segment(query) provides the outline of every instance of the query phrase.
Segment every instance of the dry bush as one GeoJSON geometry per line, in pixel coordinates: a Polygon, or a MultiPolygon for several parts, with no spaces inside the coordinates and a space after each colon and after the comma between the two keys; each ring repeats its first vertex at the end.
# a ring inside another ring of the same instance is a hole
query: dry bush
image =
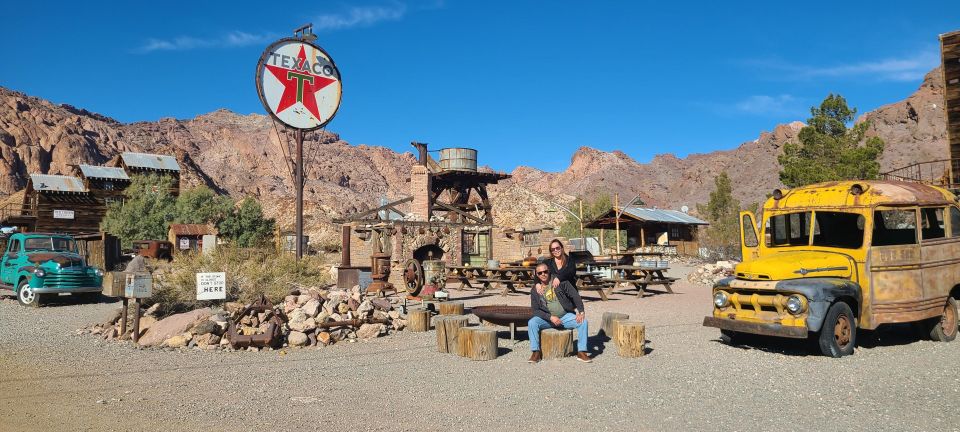
{"type": "Polygon", "coordinates": [[[192,309],[216,302],[196,300],[196,272],[226,272],[227,301],[251,302],[263,294],[272,302],[278,302],[294,288],[326,285],[330,281],[329,266],[322,256],[306,256],[298,263],[294,254],[277,252],[271,249],[246,249],[220,246],[214,253],[207,255],[197,253],[177,255],[171,263],[158,262],[154,274],[154,285],[151,303],[160,303],[161,315],[192,309]]]}

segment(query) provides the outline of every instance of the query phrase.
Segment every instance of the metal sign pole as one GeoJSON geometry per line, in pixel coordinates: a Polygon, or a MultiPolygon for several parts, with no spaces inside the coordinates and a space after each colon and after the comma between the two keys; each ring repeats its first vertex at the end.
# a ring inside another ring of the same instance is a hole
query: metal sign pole
{"type": "Polygon", "coordinates": [[[303,149],[304,131],[299,129],[295,131],[296,149],[296,218],[296,256],[299,261],[303,256],[303,198],[304,182],[303,149]]]}

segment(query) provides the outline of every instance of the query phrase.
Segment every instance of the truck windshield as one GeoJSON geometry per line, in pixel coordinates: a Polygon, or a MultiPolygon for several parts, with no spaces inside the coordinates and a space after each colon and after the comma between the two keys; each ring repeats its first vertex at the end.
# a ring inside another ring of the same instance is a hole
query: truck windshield
{"type": "Polygon", "coordinates": [[[24,247],[27,252],[34,251],[55,251],[76,252],[76,246],[74,241],[70,238],[58,237],[31,237],[24,240],[24,247]]]}
{"type": "Polygon", "coordinates": [[[772,216],[766,220],[766,242],[768,247],[817,246],[856,249],[862,247],[864,235],[865,218],[861,215],[854,213],[822,211],[792,213],[772,216]],[[810,234],[812,218],[813,233],[812,240],[810,234]]]}

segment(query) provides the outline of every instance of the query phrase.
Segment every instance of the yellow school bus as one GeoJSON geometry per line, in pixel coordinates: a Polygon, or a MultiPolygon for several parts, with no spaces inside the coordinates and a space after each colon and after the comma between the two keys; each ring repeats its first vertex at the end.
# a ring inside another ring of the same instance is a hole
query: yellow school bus
{"type": "Polygon", "coordinates": [[[714,308],[712,316],[705,317],[703,325],[719,328],[723,342],[733,343],[744,333],[813,340],[825,356],[838,357],[854,353],[858,329],[874,329],[883,324],[915,322],[935,341],[952,341],[958,333],[957,301],[960,297],[960,209],[957,197],[945,189],[918,183],[893,181],[842,181],[822,183],[784,191],[776,190],[763,206],[763,225],[757,225],[753,213],[741,212],[740,219],[743,262],[735,267],[735,275],[716,284],[713,289],[714,308]]]}

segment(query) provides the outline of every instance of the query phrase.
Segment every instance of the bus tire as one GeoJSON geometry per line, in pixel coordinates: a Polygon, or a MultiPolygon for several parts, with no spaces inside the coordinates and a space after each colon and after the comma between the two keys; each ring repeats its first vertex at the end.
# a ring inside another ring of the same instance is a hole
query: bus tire
{"type": "Polygon", "coordinates": [[[839,301],[831,305],[827,313],[822,327],[818,337],[818,344],[823,355],[835,358],[853,354],[856,343],[857,329],[857,324],[856,319],[850,307],[845,302],[839,301]]]}

